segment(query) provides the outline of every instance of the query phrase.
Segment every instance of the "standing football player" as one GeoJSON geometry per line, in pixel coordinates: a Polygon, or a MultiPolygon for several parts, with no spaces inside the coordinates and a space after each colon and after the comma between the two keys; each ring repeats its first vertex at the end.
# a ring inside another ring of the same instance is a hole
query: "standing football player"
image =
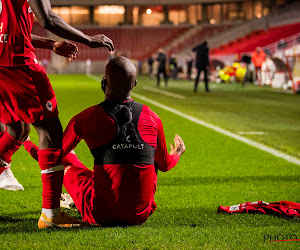
{"type": "MultiPolygon", "coordinates": [[[[92,48],[101,47],[107,47],[110,51],[114,49],[113,42],[103,34],[89,36],[74,28],[68,24],[51,10],[50,0],[0,0],[0,122],[6,125],[6,131],[0,139],[0,179],[11,161],[11,156],[17,151],[29,134],[31,123],[39,134],[39,163],[42,175],[43,193],[42,215],[39,220],[39,228],[56,226],[61,227],[81,226],[83,224],[61,212],[59,202],[63,182],[62,149],[62,127],[58,117],[56,97],[45,71],[39,64],[34,53],[34,46],[45,48],[54,48],[54,42],[50,40],[31,35],[34,14],[45,29],[61,37],[82,43],[92,48]]],[[[61,49],[63,55],[67,55],[71,58],[76,56],[77,46],[67,45],[61,49]]]]}
{"type": "MultiPolygon", "coordinates": [[[[35,48],[51,49],[52,51],[61,56],[68,58],[69,62],[76,58],[76,56],[78,49],[76,45],[68,41],[57,41],[47,38],[43,37],[39,37],[35,35],[31,34],[32,42],[35,48]]],[[[11,166],[9,163],[6,169],[0,167],[0,188],[2,189],[14,191],[21,191],[25,189],[23,187],[14,176],[10,168],[11,166]]],[[[0,122],[0,138],[5,134],[6,128],[5,124],[0,122]]]]}

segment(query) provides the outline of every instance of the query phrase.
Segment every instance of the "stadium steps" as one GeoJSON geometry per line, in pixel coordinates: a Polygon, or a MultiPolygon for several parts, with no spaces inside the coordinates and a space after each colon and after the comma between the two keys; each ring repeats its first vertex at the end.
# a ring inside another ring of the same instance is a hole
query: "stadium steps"
{"type": "Polygon", "coordinates": [[[270,28],[275,27],[292,24],[295,23],[300,22],[300,2],[296,2],[288,5],[283,8],[277,9],[275,13],[272,15],[265,16],[259,19],[256,18],[246,22],[244,24],[236,26],[222,33],[212,37],[208,41],[210,49],[211,48],[217,49],[217,51],[230,42],[243,37],[247,39],[251,37],[253,32],[257,32],[257,34],[261,33],[261,32],[270,28]]]}
{"type": "Polygon", "coordinates": [[[218,33],[223,32],[227,30],[233,26],[231,24],[215,25],[207,24],[203,24],[197,26],[190,30],[185,33],[180,37],[173,43],[169,45],[167,50],[169,54],[172,53],[181,53],[179,54],[186,53],[187,51],[191,51],[191,48],[213,36],[218,33]]]}
{"type": "Polygon", "coordinates": [[[186,40],[191,36],[192,36],[197,32],[203,28],[201,25],[197,25],[199,26],[194,26],[194,27],[188,30],[172,41],[164,48],[166,52],[168,52],[172,50],[174,48],[178,46],[178,44],[182,43],[186,40]]]}
{"type": "Polygon", "coordinates": [[[254,51],[257,46],[265,47],[276,42],[282,41],[281,40],[299,33],[300,29],[300,22],[293,24],[285,25],[271,28],[266,31],[255,31],[248,34],[243,38],[238,38],[237,40],[229,42],[229,43],[211,51],[212,54],[222,54],[245,53],[254,51]]]}
{"type": "MultiPolygon", "coordinates": [[[[84,32],[90,35],[94,35],[99,33],[103,33],[114,41],[115,48],[118,55],[124,55],[128,57],[132,58],[136,60],[144,60],[148,58],[151,54],[156,53],[159,48],[162,48],[172,41],[174,39],[179,36],[190,28],[190,26],[171,26],[149,27],[137,27],[130,26],[126,27],[111,27],[107,28],[103,27],[99,28],[79,28],[84,32]]],[[[89,50],[85,45],[78,44],[79,49],[82,53],[78,55],[77,60],[85,60],[89,59],[94,60],[106,60],[108,56],[107,50],[99,49],[89,50]]]]}

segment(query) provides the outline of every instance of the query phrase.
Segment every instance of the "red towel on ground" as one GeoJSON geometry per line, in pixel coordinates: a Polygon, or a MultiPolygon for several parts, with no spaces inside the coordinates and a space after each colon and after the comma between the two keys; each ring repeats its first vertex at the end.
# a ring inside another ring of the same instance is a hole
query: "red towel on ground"
{"type": "Polygon", "coordinates": [[[295,217],[300,217],[300,204],[298,203],[293,202],[289,201],[283,201],[268,203],[264,201],[257,201],[253,202],[247,202],[232,206],[229,207],[221,206],[218,207],[218,212],[231,213],[255,213],[272,214],[276,215],[292,217],[297,216],[295,217]]]}

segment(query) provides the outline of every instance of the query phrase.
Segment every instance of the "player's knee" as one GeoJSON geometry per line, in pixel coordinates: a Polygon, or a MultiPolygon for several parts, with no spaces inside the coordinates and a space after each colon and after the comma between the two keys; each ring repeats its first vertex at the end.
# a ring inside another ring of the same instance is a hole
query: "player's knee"
{"type": "Polygon", "coordinates": [[[44,130],[40,130],[38,131],[39,139],[39,148],[41,149],[52,148],[56,148],[61,149],[62,147],[62,134],[58,133],[55,135],[51,133],[49,133],[49,131],[44,130]]]}
{"type": "Polygon", "coordinates": [[[62,127],[58,119],[59,118],[55,119],[49,119],[49,120],[36,123],[33,124],[39,136],[39,147],[40,149],[51,148],[56,148],[60,149],[62,146],[62,142],[63,132],[62,127]]]}
{"type": "Polygon", "coordinates": [[[28,136],[30,131],[30,124],[26,124],[25,122],[17,122],[15,123],[6,125],[7,129],[7,133],[11,135],[11,136],[17,140],[24,142],[28,136]]]}
{"type": "Polygon", "coordinates": [[[23,123],[21,127],[22,127],[21,132],[21,133],[18,140],[24,142],[26,140],[29,135],[31,127],[31,125],[26,123],[23,123]]]}

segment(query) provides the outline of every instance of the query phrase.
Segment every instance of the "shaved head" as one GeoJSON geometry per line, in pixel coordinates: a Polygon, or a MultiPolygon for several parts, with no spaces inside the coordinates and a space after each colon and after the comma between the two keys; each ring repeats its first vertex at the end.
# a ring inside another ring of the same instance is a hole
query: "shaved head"
{"type": "Polygon", "coordinates": [[[106,80],[105,99],[120,101],[123,101],[131,97],[130,96],[131,90],[135,87],[136,83],[136,69],[132,62],[127,58],[122,56],[118,56],[109,61],[105,69],[105,73],[104,78],[106,80]]]}

